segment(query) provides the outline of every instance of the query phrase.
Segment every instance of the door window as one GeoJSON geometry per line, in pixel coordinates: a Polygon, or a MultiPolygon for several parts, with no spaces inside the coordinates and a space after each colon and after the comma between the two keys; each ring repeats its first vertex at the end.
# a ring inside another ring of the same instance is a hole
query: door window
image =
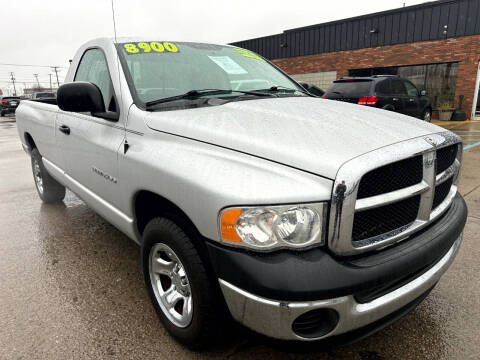
{"type": "Polygon", "coordinates": [[[109,111],[116,111],[115,99],[113,95],[113,90],[106,59],[102,51],[98,49],[89,49],[84,54],[77,69],[74,81],[83,81],[90,82],[98,86],[102,94],[105,105],[105,109],[109,111]]]}
{"type": "Polygon", "coordinates": [[[376,85],[376,90],[377,94],[381,95],[388,96],[392,94],[391,82],[390,79],[387,79],[380,82],[376,85]]]}
{"type": "Polygon", "coordinates": [[[404,82],[404,83],[407,90],[408,95],[411,97],[418,97],[418,91],[416,87],[414,85],[407,81],[404,82]]]}
{"type": "Polygon", "coordinates": [[[393,93],[397,95],[407,95],[407,92],[405,87],[402,81],[398,79],[392,79],[392,85],[393,93]]]}

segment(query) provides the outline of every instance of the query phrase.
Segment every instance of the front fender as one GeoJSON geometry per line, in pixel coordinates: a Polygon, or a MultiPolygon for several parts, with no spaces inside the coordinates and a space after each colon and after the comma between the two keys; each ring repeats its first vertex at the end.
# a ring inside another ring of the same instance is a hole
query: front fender
{"type": "Polygon", "coordinates": [[[332,181],[328,179],[261,158],[178,136],[153,131],[138,138],[129,138],[130,147],[127,154],[119,157],[119,180],[125,194],[129,194],[124,205],[127,213],[134,217],[134,194],[142,190],[151,191],[171,201],[185,213],[197,228],[201,235],[213,240],[219,240],[217,219],[219,211],[226,207],[240,205],[258,205],[300,203],[327,201],[331,198],[332,181]]]}

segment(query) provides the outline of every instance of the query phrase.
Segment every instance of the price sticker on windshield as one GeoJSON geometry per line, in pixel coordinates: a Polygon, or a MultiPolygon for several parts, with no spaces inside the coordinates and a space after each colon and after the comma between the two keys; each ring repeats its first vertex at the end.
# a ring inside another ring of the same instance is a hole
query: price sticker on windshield
{"type": "Polygon", "coordinates": [[[263,58],[256,54],[248,50],[243,49],[239,48],[235,48],[233,49],[242,55],[246,57],[256,59],[261,61],[265,61],[263,58]]]}
{"type": "Polygon", "coordinates": [[[148,53],[178,53],[179,51],[178,47],[176,44],[169,42],[160,42],[155,41],[151,42],[134,42],[121,44],[123,48],[128,55],[148,53]]]}

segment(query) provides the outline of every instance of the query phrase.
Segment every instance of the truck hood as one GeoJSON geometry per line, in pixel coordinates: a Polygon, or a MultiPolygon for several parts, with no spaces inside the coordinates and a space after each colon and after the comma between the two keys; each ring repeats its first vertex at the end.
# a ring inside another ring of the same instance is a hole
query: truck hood
{"type": "Polygon", "coordinates": [[[322,99],[306,97],[289,97],[287,98],[270,98],[231,102],[223,105],[191,109],[147,113],[146,122],[151,129],[189,138],[253,155],[333,179],[341,165],[351,159],[367,152],[401,141],[442,131],[440,127],[407,116],[379,109],[322,99]]]}

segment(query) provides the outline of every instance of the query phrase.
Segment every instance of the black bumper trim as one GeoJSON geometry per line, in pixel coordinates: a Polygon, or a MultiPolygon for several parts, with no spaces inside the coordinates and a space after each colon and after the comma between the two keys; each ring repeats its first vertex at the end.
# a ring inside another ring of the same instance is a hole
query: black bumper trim
{"type": "Polygon", "coordinates": [[[467,216],[467,207],[462,197],[458,193],[447,212],[431,226],[413,235],[410,239],[380,251],[352,259],[348,258],[336,258],[324,248],[318,248],[305,251],[282,251],[271,253],[257,253],[230,248],[208,241],[207,246],[210,258],[217,277],[253,294],[272,299],[290,301],[303,301],[329,299],[354,294],[362,294],[365,299],[368,295],[391,286],[408,277],[412,280],[442,258],[461,234],[465,225],[467,216]]]}

